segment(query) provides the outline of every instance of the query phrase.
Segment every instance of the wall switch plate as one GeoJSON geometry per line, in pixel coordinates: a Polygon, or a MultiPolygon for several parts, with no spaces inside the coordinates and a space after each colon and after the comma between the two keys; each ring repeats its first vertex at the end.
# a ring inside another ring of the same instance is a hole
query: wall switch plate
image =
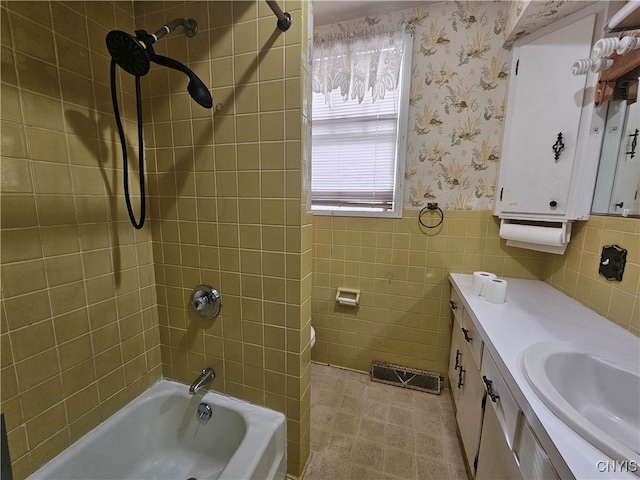
{"type": "Polygon", "coordinates": [[[627,250],[617,245],[603,246],[600,262],[599,274],[603,275],[607,280],[614,281],[622,281],[623,274],[626,262],[627,250]]]}

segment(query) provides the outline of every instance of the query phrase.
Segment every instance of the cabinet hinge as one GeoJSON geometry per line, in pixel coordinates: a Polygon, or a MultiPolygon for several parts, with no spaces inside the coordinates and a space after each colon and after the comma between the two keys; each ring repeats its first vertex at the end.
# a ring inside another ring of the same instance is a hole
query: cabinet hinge
{"type": "Polygon", "coordinates": [[[516,62],[515,73],[516,77],[518,75],[519,63],[519,58],[516,62]]]}
{"type": "Polygon", "coordinates": [[[486,401],[487,397],[485,394],[482,399],[482,402],[481,407],[482,411],[484,411],[486,406],[486,401]]]}
{"type": "Polygon", "coordinates": [[[476,456],[473,463],[473,468],[474,472],[477,472],[477,469],[479,457],[477,454],[476,456]]]}
{"type": "Polygon", "coordinates": [[[500,193],[499,200],[502,201],[503,195],[503,190],[505,189],[501,188],[500,193]]]}

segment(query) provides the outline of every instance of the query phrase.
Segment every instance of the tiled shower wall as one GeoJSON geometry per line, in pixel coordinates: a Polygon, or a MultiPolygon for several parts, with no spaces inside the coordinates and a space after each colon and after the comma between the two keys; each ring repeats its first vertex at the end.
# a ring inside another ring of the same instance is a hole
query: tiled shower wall
{"type": "MultiPolygon", "coordinates": [[[[6,418],[14,478],[23,478],[130,401],[162,375],[150,228],[135,232],[129,223],[124,206],[119,148],[117,144],[109,90],[109,59],[103,42],[108,29],[133,30],[133,4],[124,2],[2,2],[1,9],[2,227],[2,301],[0,326],[2,372],[1,408],[6,418]]],[[[125,102],[132,104],[131,88],[127,89],[125,102]]],[[[131,119],[131,109],[124,109],[125,118],[131,119]]]]}
{"type": "Polygon", "coordinates": [[[136,2],[136,27],[150,30],[175,17],[195,18],[200,26],[196,37],[172,34],[156,44],[158,53],[184,60],[212,88],[215,110],[206,110],[190,99],[186,91],[187,79],[182,73],[155,68],[149,76],[149,124],[146,140],[150,168],[149,185],[163,370],[165,376],[190,383],[205,366],[213,367],[217,375],[212,388],[287,413],[288,473],[299,477],[309,455],[309,340],[311,309],[311,227],[301,192],[305,135],[301,97],[304,72],[301,56],[306,42],[307,2],[279,2],[294,20],[286,34],[277,29],[275,17],[264,1],[228,2],[136,2]],[[203,282],[220,290],[223,306],[221,316],[212,320],[203,320],[188,307],[191,290],[203,282]]]}

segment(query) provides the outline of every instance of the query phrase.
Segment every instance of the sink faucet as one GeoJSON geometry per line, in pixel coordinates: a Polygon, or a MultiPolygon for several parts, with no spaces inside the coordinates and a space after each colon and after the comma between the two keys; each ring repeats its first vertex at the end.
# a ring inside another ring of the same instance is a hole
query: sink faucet
{"type": "Polygon", "coordinates": [[[196,393],[207,384],[213,381],[215,377],[215,373],[213,369],[209,368],[205,368],[198,377],[191,385],[189,389],[189,394],[193,395],[196,393]]]}

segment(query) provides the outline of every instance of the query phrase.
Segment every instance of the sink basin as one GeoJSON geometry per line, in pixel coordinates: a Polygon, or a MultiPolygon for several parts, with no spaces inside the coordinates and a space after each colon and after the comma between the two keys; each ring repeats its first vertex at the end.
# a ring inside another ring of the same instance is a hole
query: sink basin
{"type": "Polygon", "coordinates": [[[523,365],[525,376],[535,392],[547,407],[567,425],[587,441],[614,460],[640,463],[640,353],[623,353],[597,346],[566,342],[542,342],[531,346],[524,352],[523,365]]]}

